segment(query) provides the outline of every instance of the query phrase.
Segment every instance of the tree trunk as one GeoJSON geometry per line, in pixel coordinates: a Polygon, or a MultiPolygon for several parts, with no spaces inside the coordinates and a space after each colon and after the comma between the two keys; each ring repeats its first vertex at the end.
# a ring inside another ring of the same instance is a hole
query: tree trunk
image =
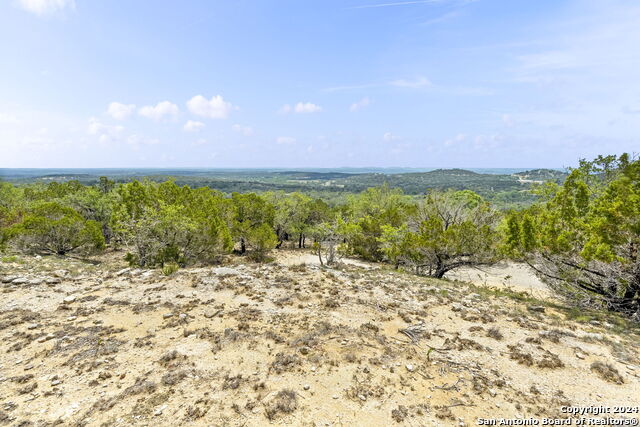
{"type": "Polygon", "coordinates": [[[298,248],[302,248],[303,241],[303,237],[302,233],[300,233],[298,241],[298,248]]]}
{"type": "Polygon", "coordinates": [[[436,264],[436,268],[434,272],[432,277],[438,278],[441,279],[448,270],[440,256],[436,256],[436,260],[437,260],[436,264]]]}
{"type": "Polygon", "coordinates": [[[448,270],[444,268],[439,268],[434,272],[433,277],[440,279],[443,278],[444,275],[448,270]]]}
{"type": "Polygon", "coordinates": [[[246,252],[246,246],[244,238],[241,238],[241,248],[240,253],[243,254],[246,252]]]}

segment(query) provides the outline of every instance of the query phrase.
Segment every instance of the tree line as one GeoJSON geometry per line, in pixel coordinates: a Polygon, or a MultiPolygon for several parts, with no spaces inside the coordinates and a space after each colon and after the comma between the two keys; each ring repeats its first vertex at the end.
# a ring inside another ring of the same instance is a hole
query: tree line
{"type": "Polygon", "coordinates": [[[332,204],[299,192],[233,193],[229,195],[204,187],[179,186],[174,182],[135,181],[117,184],[103,176],[96,185],[84,185],[76,181],[60,183],[17,185],[0,182],[0,248],[25,252],[63,255],[103,251],[107,246],[126,249],[126,260],[133,266],[173,269],[190,265],[216,262],[222,255],[233,252],[260,261],[268,259],[271,251],[286,247],[308,248],[314,251],[322,264],[333,264],[343,256],[354,256],[374,262],[384,262],[417,274],[441,278],[448,272],[460,267],[490,265],[507,258],[529,263],[551,288],[578,305],[602,307],[640,319],[640,263],[637,258],[640,239],[640,162],[626,154],[582,161],[563,183],[549,182],[534,189],[538,201],[526,209],[500,210],[471,190],[430,191],[420,198],[405,195],[401,190],[384,184],[347,197],[346,202],[332,204]]]}

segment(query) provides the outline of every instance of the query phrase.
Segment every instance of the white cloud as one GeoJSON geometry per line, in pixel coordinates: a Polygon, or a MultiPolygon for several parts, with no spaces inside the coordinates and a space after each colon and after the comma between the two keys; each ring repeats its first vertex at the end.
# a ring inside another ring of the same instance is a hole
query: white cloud
{"type": "Polygon", "coordinates": [[[55,13],[63,10],[68,7],[68,8],[73,9],[75,8],[75,0],[19,0],[19,4],[24,10],[28,11],[37,15],[45,15],[55,13]]]}
{"type": "Polygon", "coordinates": [[[292,137],[283,136],[280,136],[276,138],[276,143],[282,145],[287,145],[296,143],[296,139],[292,137]]]}
{"type": "Polygon", "coordinates": [[[201,130],[205,127],[204,123],[198,121],[188,120],[183,127],[184,130],[188,132],[197,132],[201,130]]]}
{"type": "Polygon", "coordinates": [[[15,124],[19,123],[19,121],[16,116],[12,115],[13,114],[0,113],[0,124],[15,124]]]}
{"type": "Polygon", "coordinates": [[[299,102],[293,106],[287,104],[283,105],[279,111],[279,112],[283,114],[294,113],[302,114],[303,113],[314,113],[323,111],[322,107],[318,105],[314,104],[310,102],[299,102]]]}
{"type": "Polygon", "coordinates": [[[287,114],[291,112],[292,111],[292,107],[288,104],[285,104],[277,111],[282,114],[287,114]]]}
{"type": "Polygon", "coordinates": [[[386,132],[385,134],[384,132],[383,139],[386,141],[393,141],[400,140],[401,138],[401,137],[390,132],[386,132]]]}
{"type": "Polygon", "coordinates": [[[579,134],[591,137],[635,139],[640,130],[640,122],[625,115],[624,106],[636,104],[640,98],[640,81],[637,77],[640,64],[637,47],[640,43],[640,2],[611,0],[607,2],[594,2],[576,3],[571,13],[548,23],[527,37],[534,42],[526,45],[514,54],[513,80],[521,85],[519,89],[531,91],[536,97],[535,105],[512,112],[514,121],[518,124],[525,124],[541,131],[553,130],[555,137],[561,131],[567,139],[579,134]]]}
{"type": "Polygon", "coordinates": [[[162,119],[166,116],[176,116],[179,111],[178,107],[174,104],[168,101],[163,101],[154,106],[145,106],[139,109],[139,114],[145,117],[158,121],[162,119]]]}
{"type": "Polygon", "coordinates": [[[126,140],[127,144],[128,144],[134,147],[138,147],[141,145],[155,145],[159,144],[159,140],[154,138],[150,138],[142,137],[136,134],[131,134],[126,140]]]}
{"type": "Polygon", "coordinates": [[[350,110],[351,112],[355,112],[366,107],[371,104],[370,103],[370,99],[367,97],[365,97],[360,100],[352,104],[351,103],[350,110]]]}
{"type": "Polygon", "coordinates": [[[391,86],[410,88],[420,88],[429,87],[433,84],[425,77],[419,77],[414,80],[409,80],[401,79],[390,82],[391,86]]]}
{"type": "Polygon", "coordinates": [[[508,114],[503,114],[502,117],[502,122],[508,127],[513,127],[514,125],[515,124],[512,116],[508,114]]]}
{"type": "Polygon", "coordinates": [[[234,124],[232,127],[233,131],[240,133],[245,136],[249,136],[253,135],[253,131],[252,127],[248,126],[242,126],[238,124],[234,124]]]}
{"type": "Polygon", "coordinates": [[[224,101],[224,98],[220,95],[213,96],[209,101],[203,95],[196,95],[187,102],[187,107],[193,114],[214,119],[226,119],[234,107],[231,103],[224,101]]]}
{"type": "Polygon", "coordinates": [[[124,104],[117,102],[113,102],[108,105],[107,113],[112,117],[117,120],[124,120],[131,116],[135,110],[136,105],[132,104],[124,104]]]}
{"type": "Polygon", "coordinates": [[[445,146],[451,146],[457,144],[466,140],[467,136],[463,133],[459,133],[453,138],[447,139],[444,143],[445,146]]]}
{"type": "Polygon", "coordinates": [[[100,122],[97,118],[93,117],[89,119],[89,123],[87,129],[87,134],[97,136],[100,143],[107,143],[119,139],[121,135],[124,130],[124,127],[119,125],[115,126],[110,125],[106,125],[100,122]]]}

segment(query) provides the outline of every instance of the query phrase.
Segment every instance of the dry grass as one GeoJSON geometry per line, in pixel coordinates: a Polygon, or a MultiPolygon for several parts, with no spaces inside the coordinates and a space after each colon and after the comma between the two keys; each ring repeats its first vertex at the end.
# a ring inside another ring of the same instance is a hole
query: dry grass
{"type": "Polygon", "coordinates": [[[297,396],[296,392],[290,389],[284,389],[279,391],[273,399],[265,405],[265,411],[266,417],[270,420],[274,420],[280,414],[289,414],[295,411],[298,406],[297,396]]]}
{"type": "Polygon", "coordinates": [[[599,361],[591,363],[591,370],[599,375],[603,379],[606,381],[618,384],[623,384],[624,380],[616,368],[611,365],[611,364],[599,361]]]}

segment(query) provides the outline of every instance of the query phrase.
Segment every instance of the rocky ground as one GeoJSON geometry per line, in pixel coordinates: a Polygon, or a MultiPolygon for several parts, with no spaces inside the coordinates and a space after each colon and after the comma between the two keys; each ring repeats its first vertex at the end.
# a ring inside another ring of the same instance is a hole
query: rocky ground
{"type": "Polygon", "coordinates": [[[617,318],[567,309],[557,302],[536,300],[528,294],[450,281],[431,280],[389,270],[349,264],[334,269],[291,263],[291,253],[278,255],[274,264],[254,264],[244,258],[230,257],[223,266],[183,269],[167,277],[157,270],[127,269],[120,253],[112,253],[90,260],[5,256],[0,264],[0,425],[24,426],[67,425],[107,426],[158,425],[254,426],[274,424],[319,426],[476,425],[479,418],[516,418],[563,417],[561,406],[640,406],[640,341],[638,328],[617,318]]]}

